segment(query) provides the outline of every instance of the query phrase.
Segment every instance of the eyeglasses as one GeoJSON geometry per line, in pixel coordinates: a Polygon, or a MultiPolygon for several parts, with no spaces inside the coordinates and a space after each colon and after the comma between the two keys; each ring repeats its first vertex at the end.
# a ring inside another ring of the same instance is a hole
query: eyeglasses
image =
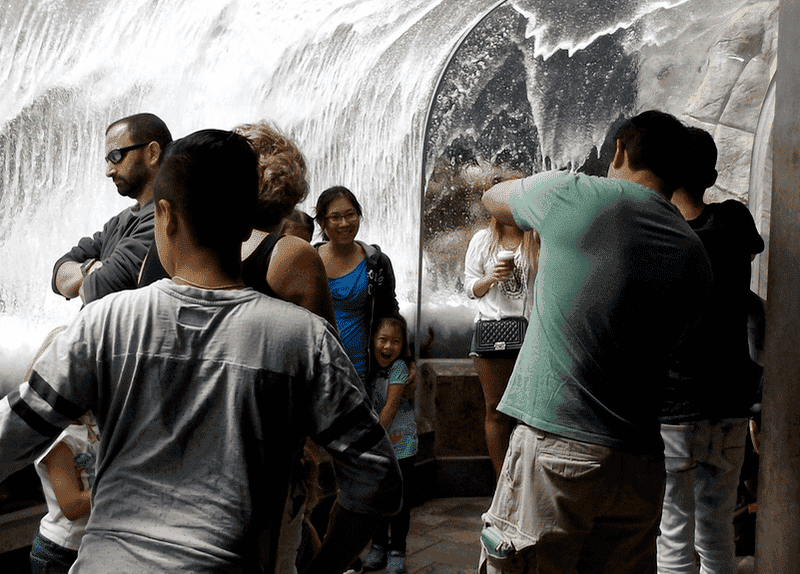
{"type": "Polygon", "coordinates": [[[353,223],[361,216],[356,212],[354,211],[343,214],[336,214],[326,217],[327,221],[334,224],[339,224],[343,221],[349,223],[353,223]]]}
{"type": "Polygon", "coordinates": [[[117,164],[122,161],[127,153],[132,150],[143,147],[149,144],[150,142],[133,145],[113,150],[105,157],[105,161],[113,164],[117,164]]]}

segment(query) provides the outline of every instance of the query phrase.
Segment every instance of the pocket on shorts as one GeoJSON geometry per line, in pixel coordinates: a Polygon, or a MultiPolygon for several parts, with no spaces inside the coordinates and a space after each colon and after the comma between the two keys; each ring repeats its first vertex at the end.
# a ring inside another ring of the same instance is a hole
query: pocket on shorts
{"type": "Polygon", "coordinates": [[[745,445],[748,438],[748,422],[744,419],[725,422],[729,423],[723,427],[724,438],[720,455],[723,461],[720,466],[732,471],[740,467],[744,457],[745,445]]]}
{"type": "Polygon", "coordinates": [[[551,476],[557,476],[563,479],[570,480],[583,479],[590,478],[592,475],[601,470],[602,466],[600,462],[596,460],[588,460],[566,459],[561,458],[544,453],[538,455],[538,464],[551,476]]]}
{"type": "Polygon", "coordinates": [[[688,471],[696,467],[696,463],[690,459],[678,457],[671,457],[667,456],[665,459],[665,469],[667,472],[676,473],[688,471]]]}
{"type": "Polygon", "coordinates": [[[33,554],[30,555],[31,569],[31,574],[47,574],[49,567],[49,563],[45,560],[33,554]]]}
{"type": "Polygon", "coordinates": [[[536,452],[536,465],[540,466],[547,475],[569,480],[577,480],[590,478],[603,469],[603,464],[608,458],[610,454],[610,449],[603,446],[575,441],[551,435],[542,438],[541,443],[536,452]]]}

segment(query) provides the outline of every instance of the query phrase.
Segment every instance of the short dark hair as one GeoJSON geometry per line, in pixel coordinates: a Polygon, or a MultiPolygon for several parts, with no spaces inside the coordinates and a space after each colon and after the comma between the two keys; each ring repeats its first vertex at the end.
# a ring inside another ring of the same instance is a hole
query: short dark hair
{"type": "Polygon", "coordinates": [[[219,252],[240,245],[252,230],[258,194],[257,156],[246,137],[227,131],[208,129],[196,132],[173,142],[168,146],[154,183],[154,203],[164,198],[182,215],[192,236],[198,245],[219,252]]]}
{"type": "Polygon", "coordinates": [[[234,127],[232,131],[248,138],[258,155],[259,161],[259,175],[260,181],[258,206],[254,225],[259,229],[271,231],[288,215],[297,204],[304,200],[308,193],[307,170],[305,159],[294,142],[282,134],[265,119],[253,124],[244,124],[234,127]]]}
{"type": "Polygon", "coordinates": [[[684,174],[684,181],[682,185],[687,194],[694,202],[702,203],[705,190],[715,184],[717,176],[716,165],[718,155],[716,145],[710,133],[698,127],[689,127],[689,146],[687,152],[687,167],[684,174]]]}
{"type": "Polygon", "coordinates": [[[648,169],[661,181],[662,187],[660,191],[670,194],[683,184],[682,164],[687,158],[688,128],[674,116],[664,112],[652,110],[642,113],[624,122],[618,130],[614,138],[615,142],[620,141],[627,155],[630,166],[635,169],[648,169]]]}
{"type": "Polygon", "coordinates": [[[117,120],[109,125],[106,131],[106,135],[115,125],[125,124],[130,132],[131,138],[135,143],[149,143],[153,141],[157,142],[161,148],[161,153],[159,157],[159,163],[163,160],[165,148],[173,141],[171,134],[164,121],[157,116],[151,113],[139,113],[117,120]]]}
{"type": "Polygon", "coordinates": [[[348,188],[341,186],[334,186],[328,188],[322,192],[317,201],[315,211],[315,220],[322,230],[322,237],[325,242],[329,240],[324,228],[324,224],[329,206],[335,199],[343,198],[349,201],[353,206],[360,217],[364,214],[361,206],[354,194],[348,188]]]}
{"type": "Polygon", "coordinates": [[[306,229],[309,234],[313,236],[314,228],[314,221],[312,217],[303,211],[295,209],[284,218],[281,227],[281,233],[284,230],[287,222],[294,222],[306,229]]]}

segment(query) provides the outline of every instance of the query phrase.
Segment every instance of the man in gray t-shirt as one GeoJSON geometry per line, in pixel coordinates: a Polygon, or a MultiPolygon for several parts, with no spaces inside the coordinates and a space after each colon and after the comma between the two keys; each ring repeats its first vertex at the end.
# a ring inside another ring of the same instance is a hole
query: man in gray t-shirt
{"type": "Polygon", "coordinates": [[[206,130],[176,141],[169,147],[155,184],[155,232],[159,256],[170,276],[145,288],[112,294],[86,306],[66,331],[59,335],[36,363],[30,379],[0,402],[0,480],[32,460],[68,423],[90,409],[96,414],[101,433],[92,512],[73,572],[274,572],[280,526],[289,485],[291,464],[308,436],[331,454],[340,490],[324,545],[307,572],[342,572],[368,541],[380,516],[396,513],[401,503],[401,479],[392,447],[370,406],[362,385],[330,325],[309,312],[244,287],[240,274],[240,244],[250,231],[257,186],[255,155],[245,139],[229,132],[206,130]]]}

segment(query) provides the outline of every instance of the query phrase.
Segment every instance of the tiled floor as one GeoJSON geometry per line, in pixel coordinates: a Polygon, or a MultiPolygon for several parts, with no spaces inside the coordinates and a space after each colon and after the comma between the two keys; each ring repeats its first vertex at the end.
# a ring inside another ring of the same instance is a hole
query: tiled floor
{"type": "MultiPolygon", "coordinates": [[[[409,574],[475,574],[478,560],[478,540],[481,527],[480,516],[489,506],[491,499],[487,498],[441,498],[428,501],[412,509],[411,529],[408,540],[407,553],[407,569],[409,574]]],[[[5,554],[0,569],[3,574],[29,574],[28,557],[29,549],[23,549],[17,552],[5,554]]],[[[752,574],[754,570],[752,557],[739,558],[738,574],[752,574]]]]}
{"type": "MultiPolygon", "coordinates": [[[[441,498],[428,501],[412,510],[411,529],[407,543],[407,570],[409,574],[476,574],[479,553],[479,535],[481,528],[480,516],[489,506],[491,499],[487,498],[441,498]]],[[[753,557],[743,557],[738,559],[737,574],[753,574],[753,557]]]]}
{"type": "Polygon", "coordinates": [[[407,544],[407,569],[410,574],[475,574],[479,555],[478,539],[481,528],[480,516],[489,506],[492,499],[488,498],[445,498],[432,500],[412,509],[411,528],[407,544]]]}

